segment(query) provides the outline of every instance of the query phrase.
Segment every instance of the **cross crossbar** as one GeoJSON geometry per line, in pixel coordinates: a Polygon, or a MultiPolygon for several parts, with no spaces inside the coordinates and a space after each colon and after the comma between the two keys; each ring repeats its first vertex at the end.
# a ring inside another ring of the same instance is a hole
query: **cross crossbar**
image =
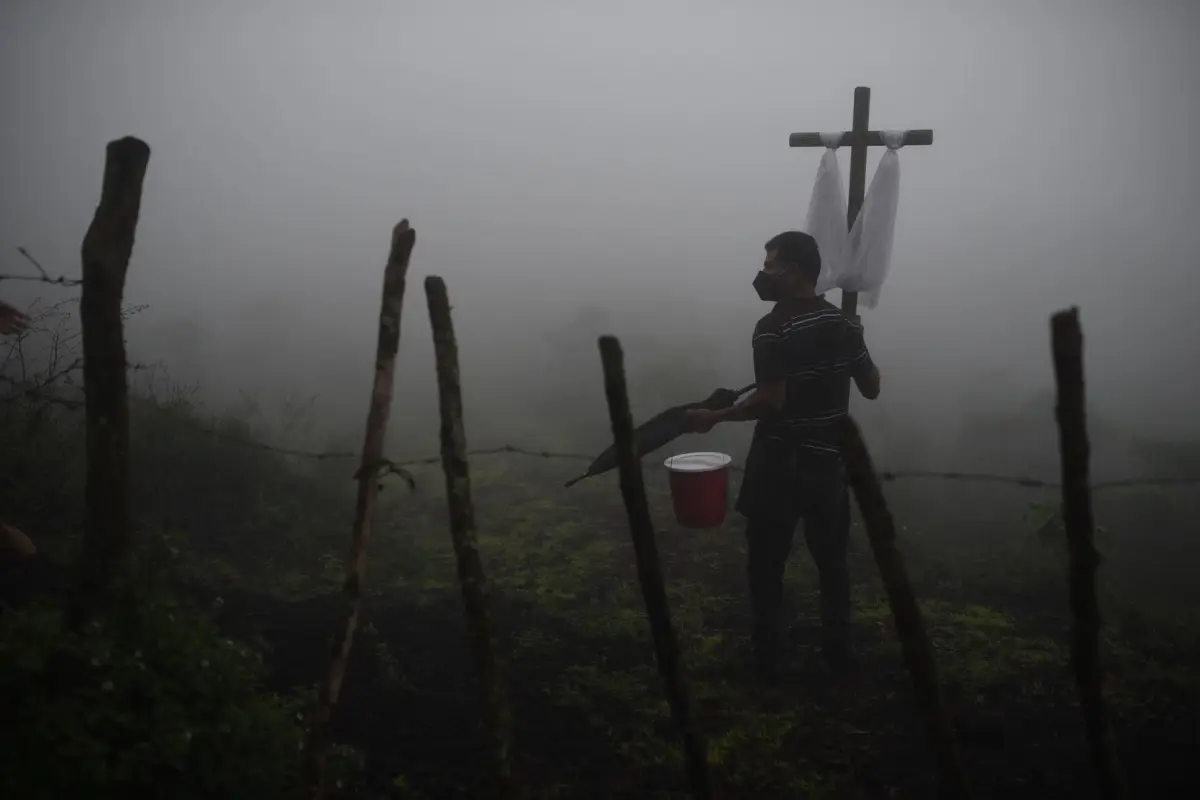
{"type": "MultiPolygon", "coordinates": [[[[789,147],[823,147],[822,132],[801,132],[789,134],[789,147]]],[[[933,130],[929,129],[905,130],[902,142],[903,146],[927,146],[933,144],[933,130]]],[[[882,131],[866,131],[866,145],[870,147],[885,146],[882,131]]],[[[841,145],[852,145],[855,135],[853,131],[844,131],[842,135],[841,145]]]]}

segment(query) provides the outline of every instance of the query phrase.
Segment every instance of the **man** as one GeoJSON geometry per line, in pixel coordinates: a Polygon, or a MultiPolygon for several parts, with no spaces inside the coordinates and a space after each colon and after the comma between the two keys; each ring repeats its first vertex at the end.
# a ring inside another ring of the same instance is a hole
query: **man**
{"type": "Polygon", "coordinates": [[[752,341],[756,390],[736,405],[723,411],[696,410],[688,413],[692,431],[706,432],[719,422],[757,420],[736,509],[747,518],[748,574],[754,623],[752,637],[757,665],[767,679],[775,677],[782,634],[783,578],[797,523],[803,519],[806,543],[819,572],[823,653],[834,669],[848,668],[851,656],[849,644],[850,588],[847,553],[850,520],[849,497],[840,451],[838,423],[848,412],[848,385],[851,378],[864,398],[878,397],[881,379],[865,345],[862,327],[814,291],[822,264],[817,244],[809,234],[793,231],[780,234],[767,242],[765,263],[752,283],[760,298],[775,305],[756,325],[752,341]]]}

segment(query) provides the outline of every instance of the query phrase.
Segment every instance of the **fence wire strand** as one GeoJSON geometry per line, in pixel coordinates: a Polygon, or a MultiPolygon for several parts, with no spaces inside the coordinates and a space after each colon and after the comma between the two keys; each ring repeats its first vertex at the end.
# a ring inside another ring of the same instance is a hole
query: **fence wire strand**
{"type": "MultiPolygon", "coordinates": [[[[937,480],[991,483],[1038,489],[1061,489],[1061,482],[1026,476],[979,472],[916,470],[880,471],[879,477],[882,482],[894,482],[900,480],[937,480]]],[[[320,452],[273,446],[255,439],[232,435],[203,425],[196,421],[195,427],[213,437],[234,445],[281,455],[318,461],[359,459],[360,453],[348,451],[320,452]]],[[[595,456],[574,452],[532,449],[510,445],[469,450],[466,455],[471,458],[504,455],[515,455],[546,460],[566,460],[591,463],[595,456]]],[[[1094,492],[1111,489],[1200,485],[1200,477],[1137,477],[1095,482],[1091,487],[1094,492]]],[[[394,468],[429,466],[440,464],[440,456],[434,456],[389,460],[388,464],[394,468]]],[[[730,467],[737,472],[743,471],[743,465],[735,464],[730,467]]]]}
{"type": "MultiPolygon", "coordinates": [[[[902,471],[880,471],[879,478],[884,482],[911,479],[921,479],[991,483],[1038,489],[1061,489],[1061,482],[1025,476],[955,471],[906,470],[902,471]]],[[[197,421],[189,420],[193,426],[215,438],[237,446],[292,457],[317,461],[359,459],[361,453],[346,451],[318,452],[275,446],[241,435],[234,435],[210,428],[197,421]]],[[[509,454],[550,460],[593,461],[595,456],[579,453],[523,448],[509,445],[467,451],[467,457],[483,457],[509,454]]],[[[1109,489],[1200,485],[1200,477],[1134,477],[1091,483],[1091,489],[1096,492],[1109,489]]],[[[23,247],[18,247],[17,252],[38,271],[37,275],[0,274],[0,280],[24,280],[64,286],[79,286],[83,281],[62,276],[51,277],[42,264],[23,247]]],[[[410,467],[435,465],[440,463],[440,455],[402,460],[385,460],[386,465],[394,472],[410,467]]],[[[14,393],[13,398],[29,395],[71,408],[81,406],[81,402],[51,394],[44,397],[36,390],[14,393]]],[[[743,471],[742,465],[733,464],[733,471],[743,471]]],[[[171,409],[149,406],[166,412],[171,409]]]]}

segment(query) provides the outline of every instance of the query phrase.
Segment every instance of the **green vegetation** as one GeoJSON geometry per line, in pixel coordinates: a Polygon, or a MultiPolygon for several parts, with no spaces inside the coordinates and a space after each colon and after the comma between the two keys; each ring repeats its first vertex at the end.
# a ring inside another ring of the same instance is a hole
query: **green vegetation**
{"type": "MultiPolygon", "coordinates": [[[[6,710],[0,731],[0,795],[33,799],[70,797],[283,798],[298,792],[298,751],[303,741],[302,719],[308,708],[299,696],[282,697],[262,689],[264,674],[261,652],[223,636],[206,617],[166,597],[145,594],[126,604],[109,624],[94,624],[83,636],[64,636],[60,611],[52,605],[36,604],[0,615],[0,705],[6,710]]],[[[354,753],[336,761],[343,781],[356,775],[354,753]]]]}
{"type": "MultiPolygon", "coordinates": [[[[134,505],[144,547],[127,613],[77,639],[62,635],[54,597],[0,613],[0,795],[36,798],[146,796],[231,798],[283,796],[295,780],[306,698],[326,666],[351,515],[352,461],[305,463],[246,445],[254,431],[247,420],[214,418],[186,393],[141,394],[133,409],[134,505]]],[[[472,463],[482,554],[491,579],[514,707],[518,775],[534,797],[683,797],[680,751],[655,667],[616,479],[605,477],[561,489],[579,465],[502,454],[472,463]]],[[[847,682],[824,673],[817,652],[816,581],[807,555],[797,551],[787,578],[797,621],[783,686],[758,688],[742,667],[747,645],[740,521],[703,533],[674,527],[664,480],[651,468],[647,473],[673,613],[717,784],[731,797],[927,796],[929,766],[883,594],[861,531],[853,539],[860,678],[847,682]]],[[[888,484],[952,711],[961,718],[968,772],[994,796],[1068,796],[1086,780],[1084,739],[1067,663],[1065,565],[1053,534],[1053,493],[943,484],[888,484]]],[[[384,492],[368,557],[364,619],[335,718],[335,736],[363,756],[344,749],[335,766],[345,794],[375,797],[475,797],[485,777],[477,698],[438,471],[421,467],[412,493],[397,482],[384,492]]],[[[1190,769],[1200,698],[1200,627],[1195,620],[1200,547],[1189,537],[1200,509],[1194,488],[1115,492],[1097,499],[1104,537],[1105,658],[1121,751],[1137,797],[1166,780],[1196,783],[1190,769]]],[[[9,401],[0,428],[0,509],[38,543],[44,564],[67,563],[80,513],[80,430],[75,412],[32,399],[9,401]]],[[[31,582],[53,567],[25,565],[31,582]]]]}

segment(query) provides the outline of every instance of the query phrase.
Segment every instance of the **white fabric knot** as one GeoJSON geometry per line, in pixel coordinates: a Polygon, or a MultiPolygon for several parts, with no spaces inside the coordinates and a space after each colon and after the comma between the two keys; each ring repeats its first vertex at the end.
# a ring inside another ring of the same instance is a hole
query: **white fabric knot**
{"type": "Polygon", "coordinates": [[[833,133],[818,133],[820,140],[824,147],[835,150],[840,147],[843,137],[843,132],[837,132],[833,133]]]}
{"type": "Polygon", "coordinates": [[[893,130],[891,131],[881,131],[880,134],[884,144],[889,151],[894,151],[903,147],[907,132],[902,130],[898,131],[893,130]]]}

